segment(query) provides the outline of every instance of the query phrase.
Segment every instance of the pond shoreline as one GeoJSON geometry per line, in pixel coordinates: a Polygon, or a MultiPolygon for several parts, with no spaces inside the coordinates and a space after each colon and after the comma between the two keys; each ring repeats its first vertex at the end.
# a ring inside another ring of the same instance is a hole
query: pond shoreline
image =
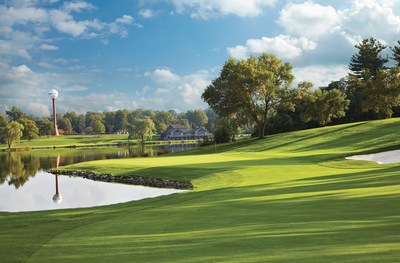
{"type": "Polygon", "coordinates": [[[59,170],[51,169],[46,172],[59,175],[67,175],[80,177],[96,181],[109,182],[126,184],[146,186],[150,187],[163,188],[169,188],[183,190],[193,190],[193,185],[189,182],[182,182],[174,180],[170,180],[159,178],[154,178],[138,176],[128,176],[124,175],[120,176],[114,176],[110,174],[96,174],[88,171],[68,170],[59,170]]]}
{"type": "MultiPolygon", "coordinates": [[[[60,148],[83,148],[106,147],[112,147],[133,146],[137,146],[142,144],[136,141],[134,142],[124,142],[106,143],[84,144],[57,145],[39,146],[26,146],[7,148],[0,148],[0,152],[25,152],[33,150],[55,149],[60,148]]],[[[190,144],[198,144],[198,142],[194,140],[184,140],[164,141],[146,141],[143,146],[160,146],[169,145],[190,144]]]]}

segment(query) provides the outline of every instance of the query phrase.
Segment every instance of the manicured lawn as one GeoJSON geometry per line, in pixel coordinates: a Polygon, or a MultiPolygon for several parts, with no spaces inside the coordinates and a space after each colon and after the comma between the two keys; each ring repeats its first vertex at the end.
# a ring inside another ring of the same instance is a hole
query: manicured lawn
{"type": "Polygon", "coordinates": [[[387,120],[343,125],[270,136],[262,140],[251,139],[232,144],[198,149],[189,152],[153,158],[120,159],[82,163],[66,167],[66,169],[81,169],[116,175],[129,174],[169,178],[190,181],[195,185],[195,190],[181,194],[97,208],[23,213],[0,213],[0,262],[397,262],[400,257],[400,164],[380,165],[371,162],[344,160],[345,156],[357,153],[400,148],[400,119],[387,120]]]}

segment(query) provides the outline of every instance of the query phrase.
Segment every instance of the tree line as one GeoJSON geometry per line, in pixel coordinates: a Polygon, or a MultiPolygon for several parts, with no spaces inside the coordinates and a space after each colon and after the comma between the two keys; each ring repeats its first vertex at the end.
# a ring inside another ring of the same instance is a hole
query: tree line
{"type": "Polygon", "coordinates": [[[294,78],[291,63],[284,63],[272,54],[265,54],[239,61],[230,59],[225,63],[218,77],[207,87],[202,95],[203,100],[217,113],[215,135],[225,141],[233,140],[239,129],[253,124],[255,128],[254,134],[261,138],[267,134],[303,129],[334,124],[386,118],[400,115],[400,40],[395,47],[390,47],[392,56],[383,56],[382,52],[388,47],[374,38],[366,38],[354,47],[359,51],[350,58],[348,75],[339,80],[333,81],[326,87],[313,88],[312,82],[301,82],[295,87],[291,87],[294,78]],[[392,67],[387,66],[388,62],[392,62],[392,67]]]}
{"type": "MultiPolygon", "coordinates": [[[[127,133],[129,139],[138,138],[143,141],[146,137],[156,134],[160,134],[164,132],[170,124],[180,124],[185,127],[205,127],[209,129],[213,129],[213,124],[216,117],[215,113],[210,110],[190,110],[186,112],[180,113],[173,110],[167,111],[160,111],[136,109],[131,111],[125,109],[121,110],[104,112],[88,112],[84,114],[79,114],[75,112],[68,112],[64,114],[57,114],[57,127],[64,135],[81,134],[127,133]]],[[[54,133],[53,123],[51,117],[40,118],[36,116],[26,114],[20,108],[13,107],[9,110],[7,110],[5,115],[0,115],[0,139],[2,143],[7,143],[9,148],[11,144],[19,142],[20,138],[24,139],[31,140],[40,136],[49,136],[54,133]]]]}
{"type": "MultiPolygon", "coordinates": [[[[206,127],[219,143],[234,140],[236,135],[243,132],[262,137],[267,134],[304,129],[327,125],[385,118],[400,116],[400,40],[394,47],[390,47],[391,56],[381,55],[388,47],[374,38],[366,38],[354,47],[359,51],[350,58],[348,75],[338,80],[332,81],[328,86],[315,88],[311,82],[301,82],[295,87],[291,87],[294,77],[291,64],[283,62],[271,53],[239,61],[230,58],[223,66],[219,76],[203,91],[202,98],[211,109],[203,110],[191,110],[184,113],[179,113],[173,110],[167,111],[159,111],[138,109],[130,111],[125,109],[107,112],[89,112],[82,114],[71,112],[57,115],[57,126],[66,134],[128,133],[130,138],[144,138],[155,133],[163,133],[170,124],[179,123],[185,126],[206,127]]],[[[14,107],[6,112],[6,116],[0,115],[0,140],[9,146],[21,137],[30,140],[38,136],[50,136],[53,131],[52,118],[40,118],[27,114],[14,107]]]]}

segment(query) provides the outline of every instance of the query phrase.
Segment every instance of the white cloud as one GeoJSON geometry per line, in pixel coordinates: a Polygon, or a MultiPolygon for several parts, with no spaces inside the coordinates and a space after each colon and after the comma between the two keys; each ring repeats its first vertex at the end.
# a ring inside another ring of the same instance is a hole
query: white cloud
{"type": "Polygon", "coordinates": [[[68,12],[73,12],[73,11],[77,12],[81,12],[84,10],[92,10],[96,8],[91,4],[84,1],[77,1],[73,2],[65,2],[62,8],[68,12]]]}
{"type": "Polygon", "coordinates": [[[280,35],[276,37],[271,38],[264,37],[260,39],[250,39],[246,41],[246,46],[239,45],[233,48],[228,48],[228,52],[231,57],[238,59],[242,59],[246,58],[251,55],[260,55],[263,53],[271,53],[283,59],[292,59],[301,56],[305,52],[312,50],[314,50],[317,46],[316,42],[309,40],[304,37],[297,38],[291,37],[287,35],[280,35]]]}
{"type": "MultiPolygon", "coordinates": [[[[94,38],[100,38],[103,44],[105,44],[109,35],[114,34],[118,34],[125,38],[128,34],[127,26],[134,23],[134,18],[126,14],[110,23],[103,22],[96,18],[92,19],[80,20],[74,15],[74,12],[82,13],[88,11],[96,9],[92,4],[84,1],[76,1],[66,2],[57,8],[45,5],[40,1],[27,1],[20,0],[16,1],[6,1],[6,3],[0,5],[0,54],[9,57],[18,57],[28,59],[32,59],[32,50],[39,48],[43,50],[57,50],[58,47],[45,43],[52,39],[46,39],[46,35],[52,33],[52,29],[73,36],[87,39],[94,38]]],[[[47,3],[52,3],[55,1],[51,0],[47,3]]],[[[134,25],[141,27],[138,23],[134,25]]]]}
{"type": "Polygon", "coordinates": [[[327,34],[331,31],[336,29],[340,22],[340,17],[336,10],[331,6],[324,6],[316,4],[311,1],[307,1],[307,2],[299,4],[289,3],[280,13],[279,22],[284,28],[287,33],[292,34],[310,37],[317,37],[321,35],[327,34]]]}
{"type": "Polygon", "coordinates": [[[275,0],[231,0],[229,1],[223,0],[174,0],[172,1],[176,8],[176,12],[179,13],[190,12],[191,16],[196,18],[205,19],[222,16],[229,15],[236,15],[242,17],[252,17],[260,15],[263,13],[263,8],[267,6],[271,6],[275,4],[275,0]]]}
{"type": "Polygon", "coordinates": [[[88,87],[81,85],[73,85],[68,87],[62,88],[63,91],[70,92],[76,92],[85,91],[89,89],[88,87]]]}
{"type": "Polygon", "coordinates": [[[167,69],[157,69],[152,72],[146,72],[145,75],[147,77],[151,77],[155,82],[165,84],[175,83],[180,80],[180,77],[169,70],[167,69]]]}
{"type": "Polygon", "coordinates": [[[352,6],[349,8],[341,11],[342,19],[341,30],[347,34],[354,37],[358,36],[362,38],[373,37],[380,39],[384,39],[390,42],[398,41],[398,36],[400,33],[400,16],[394,13],[393,5],[399,4],[399,1],[367,0],[363,1],[359,0],[354,0],[352,6]]]}
{"type": "Polygon", "coordinates": [[[157,69],[152,72],[145,73],[145,76],[150,78],[158,85],[152,98],[154,107],[162,109],[168,108],[179,109],[183,111],[195,108],[205,108],[206,104],[201,100],[201,95],[206,87],[211,83],[212,73],[211,71],[204,70],[191,74],[180,76],[167,69],[157,69]],[[156,98],[161,98],[161,100],[157,100],[156,98]]]}
{"type": "Polygon", "coordinates": [[[156,16],[156,14],[153,10],[149,9],[142,9],[139,11],[139,15],[144,18],[148,18],[146,19],[152,18],[156,16]]]}
{"type": "Polygon", "coordinates": [[[293,73],[295,76],[295,84],[305,81],[309,81],[313,83],[315,87],[319,87],[326,86],[333,81],[336,81],[346,76],[348,72],[348,65],[311,65],[313,66],[297,67],[293,68],[293,73]]]}
{"type": "Polygon", "coordinates": [[[31,69],[25,65],[20,65],[22,66],[14,67],[14,71],[18,74],[23,74],[32,73],[31,69]]]}
{"type": "Polygon", "coordinates": [[[53,51],[58,50],[58,47],[53,45],[46,44],[42,44],[41,43],[40,48],[44,50],[48,50],[53,51]]]}
{"type": "Polygon", "coordinates": [[[127,15],[123,15],[121,18],[117,18],[116,21],[118,23],[127,24],[131,24],[134,20],[132,16],[127,15]]]}

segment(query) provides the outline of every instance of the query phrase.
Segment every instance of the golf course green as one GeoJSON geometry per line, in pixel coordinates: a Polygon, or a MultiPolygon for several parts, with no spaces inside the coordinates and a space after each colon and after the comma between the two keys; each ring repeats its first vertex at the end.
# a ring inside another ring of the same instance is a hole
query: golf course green
{"type": "Polygon", "coordinates": [[[135,175],[189,181],[194,185],[194,190],[173,195],[96,208],[13,213],[0,212],[0,262],[215,262],[400,262],[400,163],[382,165],[367,161],[344,160],[350,155],[400,149],[400,118],[386,120],[355,123],[274,135],[261,139],[251,139],[223,145],[202,147],[191,151],[156,157],[93,161],[67,166],[60,169],[84,170],[115,175],[135,175]]]}

